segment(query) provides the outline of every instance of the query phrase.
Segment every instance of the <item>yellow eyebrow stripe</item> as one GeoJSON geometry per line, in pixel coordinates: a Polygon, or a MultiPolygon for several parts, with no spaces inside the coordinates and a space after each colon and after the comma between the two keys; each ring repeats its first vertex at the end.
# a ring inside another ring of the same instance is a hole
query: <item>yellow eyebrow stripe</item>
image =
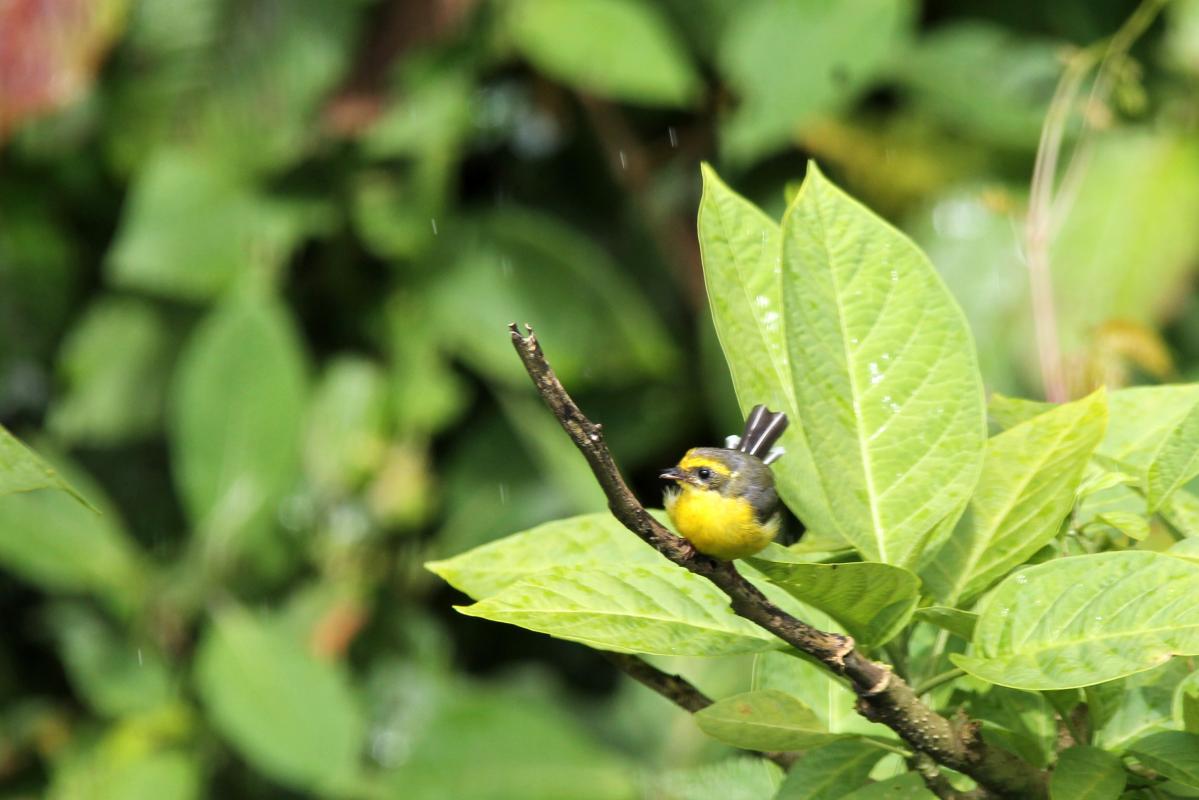
{"type": "Polygon", "coordinates": [[[721,462],[713,459],[701,456],[697,456],[685,455],[679,465],[680,468],[687,470],[695,469],[701,467],[708,467],[714,472],[724,476],[728,476],[732,473],[728,466],[721,462]]]}

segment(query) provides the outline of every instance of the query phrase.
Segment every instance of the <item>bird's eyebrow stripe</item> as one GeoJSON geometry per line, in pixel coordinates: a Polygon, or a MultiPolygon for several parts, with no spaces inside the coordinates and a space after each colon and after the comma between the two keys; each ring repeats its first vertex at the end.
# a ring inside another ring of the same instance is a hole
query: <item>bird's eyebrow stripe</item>
{"type": "Polygon", "coordinates": [[[678,466],[685,470],[690,470],[702,467],[706,467],[719,474],[724,476],[728,476],[732,473],[728,466],[716,460],[702,456],[685,456],[678,466]]]}

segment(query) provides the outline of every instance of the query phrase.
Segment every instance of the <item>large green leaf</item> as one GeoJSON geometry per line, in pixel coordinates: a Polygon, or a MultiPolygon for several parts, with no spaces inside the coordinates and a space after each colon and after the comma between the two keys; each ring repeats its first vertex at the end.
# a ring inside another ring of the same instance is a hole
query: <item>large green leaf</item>
{"type": "Polygon", "coordinates": [[[1093,451],[1103,437],[1108,412],[1102,390],[1086,398],[1057,407],[1008,429],[988,441],[982,474],[968,510],[960,525],[930,560],[922,574],[935,597],[949,605],[972,598],[1051,541],[1075,502],[1075,493],[1093,451]]]}
{"type": "Polygon", "coordinates": [[[1124,790],[1126,780],[1123,766],[1118,758],[1104,750],[1089,746],[1076,746],[1063,751],[1052,774],[1050,784],[1050,800],[1116,800],[1124,790]]]}
{"type": "Polygon", "coordinates": [[[1149,512],[1155,512],[1178,489],[1199,474],[1199,393],[1196,394],[1196,402],[1177,424],[1164,438],[1146,474],[1146,490],[1149,512]]]}
{"type": "Polygon", "coordinates": [[[280,626],[240,610],[227,610],[218,615],[199,648],[196,677],[199,694],[215,727],[255,768],[287,785],[308,790],[331,790],[353,778],[366,731],[346,676],[335,665],[318,660],[280,626]]]}
{"type": "Polygon", "coordinates": [[[240,553],[263,540],[259,537],[270,530],[277,505],[297,477],[305,400],[305,365],[301,346],[285,309],[273,300],[256,297],[234,297],[226,301],[202,322],[182,356],[173,387],[170,438],[174,476],[188,514],[219,557],[240,553]]]}
{"type": "Polygon", "coordinates": [[[911,241],[835,187],[813,166],[782,224],[783,301],[793,385],[798,412],[839,533],[870,560],[910,567],[917,561],[933,528],[963,507],[979,475],[986,435],[985,406],[972,340],[965,319],[927,259],[911,241]]]}
{"type": "Polygon", "coordinates": [[[971,655],[952,655],[954,662],[976,676],[993,683],[1030,690],[1063,689],[1097,684],[1152,668],[1167,661],[1173,655],[1199,655],[1199,564],[1157,553],[1142,551],[1124,551],[1057,559],[1025,569],[1005,580],[982,602],[971,655]]]}
{"type": "Polygon", "coordinates": [[[782,0],[745,5],[733,16],[719,44],[720,71],[740,97],[740,103],[723,128],[722,150],[731,158],[743,162],[789,143],[797,130],[822,115],[839,110],[870,85],[904,41],[914,15],[912,3],[891,0],[782,0]]]}
{"type": "Polygon", "coordinates": [[[867,784],[871,770],[887,751],[862,740],[841,740],[809,750],[790,770],[775,800],[840,800],[848,792],[867,784]]]}
{"type": "Polygon", "coordinates": [[[877,646],[883,644],[900,631],[910,619],[920,597],[920,580],[916,575],[902,568],[875,562],[855,562],[840,564],[816,564],[804,562],[793,556],[784,548],[774,546],[751,560],[752,565],[763,572],[771,581],[798,599],[827,613],[839,622],[863,646],[877,646]]]}
{"type": "MultiPolygon", "coordinates": [[[[593,565],[600,568],[624,565],[654,566],[666,563],[661,555],[605,512],[556,520],[478,547],[449,559],[429,562],[424,566],[475,600],[487,598],[537,572],[556,567],[593,565]]],[[[654,513],[661,519],[665,516],[659,511],[654,513]]]]}
{"type": "Polygon", "coordinates": [[[779,750],[784,751],[805,749],[825,744],[843,735],[827,732],[813,711],[793,696],[779,690],[767,689],[744,693],[720,700],[694,714],[695,719],[701,730],[714,738],[739,748],[763,751],[779,750]]]}
{"type": "Polygon", "coordinates": [[[714,324],[743,414],[759,403],[787,412],[791,423],[780,442],[788,454],[772,466],[781,498],[802,518],[807,527],[824,533],[836,530],[834,516],[808,446],[795,399],[782,316],[782,289],[778,225],[746,199],[732,191],[706,164],[702,168],[704,189],[698,217],[699,240],[706,288],[714,324]]]}
{"type": "Polygon", "coordinates": [[[507,18],[508,31],[520,52],[541,70],[582,90],[622,100],[654,105],[682,106],[690,104],[699,94],[700,82],[688,60],[684,49],[674,38],[671,28],[650,5],[629,0],[516,0],[511,3],[507,18]]]}
{"type": "Polygon", "coordinates": [[[533,574],[470,606],[456,608],[464,614],[516,625],[598,648],[624,652],[670,655],[712,656],[764,651],[780,644],[774,637],[731,611],[726,597],[711,582],[660,558],[657,564],[631,566],[592,564],[553,568],[533,574]]]}
{"type": "Polygon", "coordinates": [[[1121,752],[1130,742],[1152,733],[1175,726],[1174,710],[1176,691],[1190,670],[1185,659],[1173,659],[1158,667],[1115,681],[1088,688],[1086,694],[1092,734],[1092,744],[1114,752],[1121,752]]]}
{"type": "Polygon", "coordinates": [[[1139,740],[1129,748],[1129,753],[1139,759],[1143,765],[1174,781],[1189,787],[1199,789],[1199,735],[1178,731],[1163,731],[1139,740]]]}

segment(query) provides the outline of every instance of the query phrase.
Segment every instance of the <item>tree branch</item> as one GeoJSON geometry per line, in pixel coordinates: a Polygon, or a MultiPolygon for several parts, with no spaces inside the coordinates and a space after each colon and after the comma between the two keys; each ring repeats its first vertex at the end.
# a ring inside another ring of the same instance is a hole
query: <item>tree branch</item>
{"type": "MultiPolygon", "coordinates": [[[[634,679],[690,713],[695,713],[712,704],[713,700],[684,678],[659,669],[643,659],[633,655],[608,651],[600,651],[601,655],[619,669],[634,679]]],[[[754,751],[755,754],[772,761],[785,770],[790,769],[796,759],[795,754],[782,752],[754,751]]]]}
{"type": "Polygon", "coordinates": [[[721,562],[698,553],[686,541],[669,531],[650,515],[629,489],[604,441],[601,426],[587,419],[557,379],[529,325],[523,335],[514,322],[509,326],[512,343],[544,401],[586,459],[609,502],[609,509],[616,519],[669,560],[711,581],[730,598],[732,610],[822,663],[829,670],[848,679],[858,696],[857,710],[868,719],[887,725],[917,750],[944,766],[966,774],[995,795],[1037,799],[1046,796],[1047,775],[1005,751],[988,746],[980,737],[978,722],[963,720],[952,722],[923,703],[910,687],[886,665],[872,661],[857,652],[852,638],[816,629],[770,602],[763,593],[738,573],[731,562],[721,562]]]}

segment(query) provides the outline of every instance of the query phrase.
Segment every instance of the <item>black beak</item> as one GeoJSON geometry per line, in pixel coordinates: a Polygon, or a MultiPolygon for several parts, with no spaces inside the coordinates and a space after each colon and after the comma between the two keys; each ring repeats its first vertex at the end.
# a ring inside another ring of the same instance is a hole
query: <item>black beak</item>
{"type": "Polygon", "coordinates": [[[681,470],[676,467],[673,467],[660,472],[659,477],[664,480],[671,480],[678,481],[684,479],[685,475],[681,470]]]}

